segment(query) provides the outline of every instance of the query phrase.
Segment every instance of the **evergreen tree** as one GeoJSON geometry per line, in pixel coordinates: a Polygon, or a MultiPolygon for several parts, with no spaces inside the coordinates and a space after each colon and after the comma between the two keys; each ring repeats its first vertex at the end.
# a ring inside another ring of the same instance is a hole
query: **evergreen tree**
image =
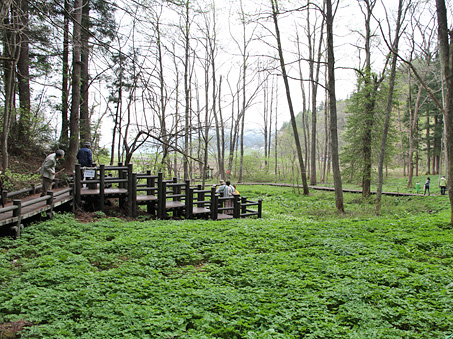
{"type": "MultiPolygon", "coordinates": [[[[362,181],[364,177],[367,177],[373,172],[368,170],[369,166],[372,168],[377,165],[381,139],[384,119],[385,104],[387,83],[383,83],[379,91],[369,89],[370,84],[366,85],[362,77],[359,76],[357,89],[348,101],[347,112],[347,120],[344,133],[343,138],[346,143],[342,151],[341,156],[343,172],[345,180],[358,183],[362,181]],[[370,137],[370,149],[366,151],[371,153],[371,161],[369,165],[364,161],[365,155],[364,140],[370,137]],[[370,116],[364,106],[369,105],[369,100],[373,101],[375,115],[370,116]],[[369,126],[372,126],[371,132],[368,137],[369,130],[369,126]]],[[[397,134],[393,132],[394,128],[394,124],[390,125],[389,137],[386,144],[385,161],[388,165],[396,151],[394,145],[395,139],[397,134]]]]}

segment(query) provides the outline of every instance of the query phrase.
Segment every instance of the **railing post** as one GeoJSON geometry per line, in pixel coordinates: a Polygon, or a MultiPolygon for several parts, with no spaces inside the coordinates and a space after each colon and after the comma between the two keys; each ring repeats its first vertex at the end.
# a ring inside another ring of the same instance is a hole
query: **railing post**
{"type": "Polygon", "coordinates": [[[190,181],[191,180],[187,179],[185,181],[184,193],[185,195],[184,199],[185,205],[185,216],[187,219],[191,217],[193,213],[193,188],[191,191],[190,185],[190,181]]]}
{"type": "Polygon", "coordinates": [[[258,202],[258,218],[262,218],[262,199],[259,199],[258,202]]]}
{"type": "MultiPolygon", "coordinates": [[[[149,170],[147,170],[146,175],[147,175],[146,182],[146,187],[148,188],[153,187],[153,180],[151,179],[154,179],[150,177],[151,175],[151,171],[149,170]]],[[[152,195],[152,192],[148,190],[146,191],[146,195],[152,195]]]]}
{"type": "MultiPolygon", "coordinates": [[[[118,171],[118,178],[121,179],[125,179],[126,173],[127,172],[123,169],[123,165],[121,162],[117,164],[119,168],[118,171]]],[[[118,201],[119,199],[119,204],[120,208],[125,208],[125,199],[124,195],[120,195],[118,201]]],[[[125,188],[127,184],[123,182],[118,183],[118,189],[123,189],[125,188]]]]}
{"type": "Polygon", "coordinates": [[[52,191],[48,191],[47,194],[48,197],[46,201],[46,204],[49,205],[49,212],[48,210],[47,214],[49,218],[53,218],[53,214],[54,204],[53,199],[54,201],[54,192],[52,191]]]}
{"type": "Polygon", "coordinates": [[[99,181],[100,179],[99,188],[99,198],[100,210],[103,211],[104,211],[105,207],[105,166],[104,164],[100,164],[100,168],[99,181]]]}
{"type": "MultiPolygon", "coordinates": [[[[172,190],[174,195],[179,194],[181,194],[181,190],[180,186],[173,186],[172,190]]],[[[173,183],[175,183],[175,185],[178,181],[178,178],[174,177],[175,178],[172,178],[173,183]]],[[[180,201],[181,199],[180,197],[177,197],[173,198],[173,201],[180,201]]]]}
{"type": "Polygon", "coordinates": [[[235,194],[233,194],[233,218],[240,218],[240,206],[241,208],[240,201],[240,196],[235,194]]]}
{"type": "Polygon", "coordinates": [[[219,195],[215,193],[212,199],[213,205],[214,206],[212,212],[212,218],[213,220],[217,220],[218,219],[218,215],[219,209],[218,211],[219,205],[219,195]]]}
{"type": "MultiPolygon", "coordinates": [[[[151,171],[149,170],[147,170],[147,176],[148,176],[146,180],[146,186],[148,189],[146,192],[147,195],[153,195],[154,193],[153,191],[149,190],[149,188],[153,188],[155,185],[155,178],[153,177],[151,177],[151,171]]],[[[154,214],[154,205],[152,202],[148,201],[147,204],[147,213],[152,214],[154,214]]]]}
{"type": "Polygon", "coordinates": [[[133,199],[134,199],[133,194],[133,188],[134,184],[133,181],[132,168],[132,164],[128,164],[127,167],[127,201],[128,215],[132,217],[133,199]]]}
{"type": "Polygon", "coordinates": [[[128,203],[129,211],[129,216],[133,218],[137,217],[137,173],[132,173],[132,177],[129,181],[130,185],[130,189],[128,195],[129,205],[128,203]]]}
{"type": "MultiPolygon", "coordinates": [[[[123,165],[120,161],[118,164],[119,169],[118,170],[118,178],[123,179],[124,179],[124,171],[122,167],[123,167],[123,165]]],[[[121,182],[121,183],[118,184],[118,188],[124,188],[125,186],[125,184],[121,182]]]]}
{"type": "Polygon", "coordinates": [[[36,194],[36,185],[35,184],[31,184],[31,190],[32,188],[31,193],[32,195],[36,194]]]}
{"type": "Polygon", "coordinates": [[[165,214],[166,196],[166,184],[163,180],[163,173],[159,171],[158,176],[158,206],[157,217],[160,219],[164,219],[165,214]]]}
{"type": "Polygon", "coordinates": [[[73,183],[75,182],[71,183],[70,182],[69,187],[71,187],[72,189],[73,190],[69,193],[72,194],[72,212],[74,213],[76,209],[75,202],[75,183],[73,183]]]}
{"type": "Polygon", "coordinates": [[[13,200],[13,206],[14,204],[17,208],[14,210],[13,211],[13,217],[16,217],[17,219],[16,225],[10,228],[16,232],[15,236],[18,237],[20,237],[21,233],[21,223],[22,219],[21,210],[22,206],[21,205],[21,200],[13,200]]]}
{"type": "Polygon", "coordinates": [[[74,191],[75,205],[76,209],[80,208],[81,204],[81,168],[80,164],[75,164],[75,170],[74,183],[75,187],[74,191]]]}
{"type": "Polygon", "coordinates": [[[247,206],[245,204],[247,203],[247,198],[245,197],[241,197],[241,213],[243,213],[243,214],[247,213],[247,206]],[[244,205],[242,205],[243,203],[244,205]]]}
{"type": "MultiPolygon", "coordinates": [[[[204,192],[199,192],[197,196],[197,201],[204,201],[205,199],[205,194],[204,192]]],[[[200,183],[197,187],[198,190],[200,191],[202,190],[202,186],[200,183]]]]}
{"type": "Polygon", "coordinates": [[[1,197],[2,201],[2,205],[5,205],[7,202],[7,196],[8,192],[7,190],[3,190],[2,193],[1,197]]]}
{"type": "Polygon", "coordinates": [[[215,220],[218,218],[218,203],[215,186],[212,186],[211,189],[211,204],[210,202],[211,217],[214,221],[215,220]]]}
{"type": "Polygon", "coordinates": [[[185,202],[185,218],[188,219],[192,217],[193,213],[193,205],[194,207],[193,201],[194,189],[189,187],[188,189],[186,186],[186,190],[185,195],[186,193],[185,202]]]}

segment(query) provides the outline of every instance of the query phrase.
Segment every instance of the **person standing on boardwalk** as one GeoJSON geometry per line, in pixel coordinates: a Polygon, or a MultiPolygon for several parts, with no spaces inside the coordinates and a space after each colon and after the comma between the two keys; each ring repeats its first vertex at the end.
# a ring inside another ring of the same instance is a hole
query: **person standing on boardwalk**
{"type": "MultiPolygon", "coordinates": [[[[227,181],[217,189],[216,193],[222,194],[220,195],[225,198],[229,198],[230,199],[225,199],[224,207],[227,208],[232,208],[233,206],[233,200],[231,199],[235,190],[233,186],[231,185],[230,181],[227,181]]],[[[229,210],[226,210],[225,214],[233,214],[233,210],[231,209],[227,209],[229,210]]]]}
{"type": "Polygon", "coordinates": [[[55,177],[55,169],[57,161],[64,157],[64,150],[57,150],[56,152],[51,154],[46,157],[40,169],[40,173],[42,176],[42,191],[41,196],[45,196],[50,188],[55,177]]]}
{"type": "Polygon", "coordinates": [[[83,147],[78,151],[77,156],[78,161],[82,168],[83,167],[92,167],[93,163],[92,158],[91,143],[89,142],[85,142],[83,147]]]}
{"type": "Polygon", "coordinates": [[[447,178],[446,180],[445,176],[442,176],[441,180],[440,178],[439,186],[441,190],[441,195],[445,195],[446,194],[447,178]]]}
{"type": "Polygon", "coordinates": [[[424,195],[425,195],[427,191],[429,196],[430,194],[430,178],[428,177],[426,182],[424,186],[424,195]]]}

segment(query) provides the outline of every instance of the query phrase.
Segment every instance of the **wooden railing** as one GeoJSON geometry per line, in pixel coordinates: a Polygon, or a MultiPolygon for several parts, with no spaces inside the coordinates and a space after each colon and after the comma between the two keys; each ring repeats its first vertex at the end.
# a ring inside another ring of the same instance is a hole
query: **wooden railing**
{"type": "Polygon", "coordinates": [[[76,164],[75,176],[74,203],[76,208],[81,208],[82,196],[98,196],[100,210],[104,210],[105,198],[110,197],[119,198],[119,206],[127,208],[130,217],[137,217],[137,205],[147,205],[147,211],[160,219],[166,219],[170,211],[176,217],[192,218],[197,217],[209,217],[213,219],[224,218],[238,218],[252,216],[261,217],[262,201],[250,201],[238,195],[226,198],[217,195],[214,187],[205,191],[201,185],[192,188],[189,180],[179,183],[177,178],[163,179],[163,174],[152,175],[150,171],[143,173],[133,173],[133,166],[130,164],[126,166],[110,166],[101,165],[98,167],[82,168],[76,164]],[[83,170],[94,170],[96,174],[94,178],[87,180],[82,179],[83,170]],[[227,206],[223,206],[226,201],[232,201],[227,206]],[[249,208],[256,205],[257,210],[249,208]],[[86,184],[89,188],[82,188],[86,184]],[[90,190],[90,186],[96,187],[90,190]]]}
{"type": "Polygon", "coordinates": [[[54,192],[55,191],[48,191],[47,195],[26,200],[14,199],[12,205],[0,208],[0,214],[8,216],[1,219],[0,226],[7,225],[13,225],[9,228],[15,232],[16,237],[20,235],[20,232],[23,227],[22,220],[26,218],[31,217],[44,212],[50,217],[52,217],[54,213],[53,211],[56,204],[59,204],[73,199],[71,195],[73,189],[70,187],[65,189],[54,192]],[[63,201],[59,201],[59,197],[66,194],[71,197],[63,201]],[[10,212],[12,212],[10,216],[6,215],[10,212]]]}

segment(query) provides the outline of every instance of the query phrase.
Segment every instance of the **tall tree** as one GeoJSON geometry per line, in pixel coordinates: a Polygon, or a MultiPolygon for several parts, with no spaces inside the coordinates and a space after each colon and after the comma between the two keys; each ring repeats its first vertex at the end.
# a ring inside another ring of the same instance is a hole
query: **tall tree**
{"type": "Polygon", "coordinates": [[[81,100],[80,91],[81,65],[81,30],[82,8],[82,0],[75,0],[74,3],[73,26],[73,42],[72,49],[73,47],[72,60],[72,95],[71,110],[69,122],[70,134],[68,151],[65,157],[64,167],[68,173],[72,173],[75,165],[77,152],[79,144],[79,132],[80,128],[79,123],[79,118],[80,98],[81,100]]]}
{"type": "Polygon", "coordinates": [[[309,76],[311,87],[311,110],[312,116],[310,160],[311,158],[310,167],[310,185],[316,185],[317,181],[316,172],[316,163],[317,155],[316,157],[317,135],[317,94],[321,62],[324,33],[324,16],[322,16],[318,41],[318,45],[316,48],[317,36],[317,31],[316,22],[313,27],[313,31],[311,31],[310,14],[310,0],[307,0],[307,32],[309,55],[309,76]]]}
{"type": "Polygon", "coordinates": [[[371,193],[371,182],[372,160],[372,134],[376,118],[375,115],[376,101],[379,88],[381,83],[384,79],[384,76],[379,77],[375,74],[372,73],[371,64],[371,42],[373,34],[371,26],[371,22],[373,15],[373,11],[377,2],[376,0],[362,0],[358,3],[364,3],[364,8],[360,5],[365,21],[365,48],[365,62],[363,71],[358,71],[363,80],[364,101],[364,116],[363,123],[362,146],[362,155],[363,159],[362,168],[362,197],[368,197],[371,193]]]}
{"type": "Polygon", "coordinates": [[[380,148],[378,168],[378,178],[376,200],[376,210],[378,214],[380,214],[381,208],[381,201],[383,181],[383,171],[388,132],[390,123],[390,118],[393,105],[393,97],[396,74],[397,57],[403,14],[403,6],[404,0],[399,0],[395,33],[395,36],[391,45],[391,49],[392,57],[389,84],[389,94],[388,94],[383,133],[380,148]]]}
{"type": "Polygon", "coordinates": [[[28,145],[30,142],[30,138],[31,134],[30,131],[32,116],[31,112],[30,73],[29,66],[30,62],[29,47],[29,38],[30,34],[29,27],[29,7],[28,0],[18,0],[18,5],[20,8],[18,23],[19,23],[19,28],[20,52],[17,67],[17,79],[19,94],[20,109],[19,114],[20,114],[18,124],[15,135],[16,142],[22,145],[28,145]]]}
{"type": "Polygon", "coordinates": [[[272,11],[272,15],[275,31],[275,36],[277,41],[277,45],[281,70],[285,86],[287,102],[290,113],[291,119],[291,123],[294,135],[295,142],[297,155],[299,163],[300,174],[302,178],[303,190],[304,195],[308,195],[309,191],[303,157],[299,138],[296,119],[294,111],[288,78],[288,75],[286,70],[286,66],[283,54],[283,50],[278,22],[279,9],[278,8],[278,0],[271,0],[272,11]]]}
{"type": "Polygon", "coordinates": [[[334,20],[332,10],[332,5],[331,0],[325,0],[326,8],[326,19],[327,41],[327,52],[328,82],[329,98],[330,120],[330,131],[331,145],[332,165],[336,203],[336,207],[339,211],[344,212],[343,193],[339,160],[339,154],[337,124],[337,110],[336,103],[335,80],[335,59],[334,54],[333,31],[333,24],[334,20]]]}
{"type": "Polygon", "coordinates": [[[8,142],[8,138],[10,130],[10,125],[14,110],[14,97],[16,81],[15,82],[16,72],[15,72],[20,53],[20,36],[18,31],[20,14],[20,8],[18,8],[17,3],[13,1],[7,9],[2,10],[4,14],[3,21],[1,25],[3,45],[3,53],[2,57],[3,63],[4,93],[3,130],[2,128],[1,141],[2,165],[3,169],[7,169],[9,165],[8,142]]]}
{"type": "Polygon", "coordinates": [[[90,53],[89,46],[90,30],[91,26],[90,21],[90,8],[91,4],[90,0],[82,0],[81,35],[81,74],[80,78],[81,82],[81,90],[80,97],[81,95],[80,110],[80,137],[83,142],[91,141],[91,129],[89,107],[89,85],[90,81],[89,76],[89,61],[90,53]]]}
{"type": "Polygon", "coordinates": [[[247,90],[249,67],[249,60],[250,56],[249,47],[254,38],[256,26],[252,28],[248,25],[243,2],[244,1],[240,0],[240,9],[239,18],[241,26],[241,41],[235,38],[234,34],[230,34],[240,52],[241,60],[241,69],[240,71],[242,83],[241,90],[242,93],[241,98],[241,108],[239,116],[240,120],[239,145],[240,158],[239,159],[239,165],[238,182],[242,182],[243,178],[244,147],[245,116],[250,100],[247,96],[248,94],[247,90]]]}
{"type": "Polygon", "coordinates": [[[445,83],[444,106],[443,112],[444,116],[446,140],[447,158],[447,172],[448,188],[451,210],[451,223],[453,226],[453,45],[448,27],[447,14],[445,0],[436,0],[437,17],[438,25],[438,33],[439,47],[442,71],[445,83]]]}
{"type": "Polygon", "coordinates": [[[191,15],[191,7],[190,0],[185,0],[184,4],[184,13],[183,17],[184,23],[182,28],[184,43],[184,84],[185,106],[185,116],[184,139],[184,152],[185,154],[183,163],[184,173],[184,178],[185,180],[189,179],[189,157],[188,159],[190,145],[189,144],[189,135],[191,132],[190,118],[191,112],[190,108],[191,104],[190,77],[190,58],[191,50],[190,45],[191,15]]]}
{"type": "Polygon", "coordinates": [[[69,106],[68,102],[69,98],[69,33],[70,16],[69,14],[71,8],[69,0],[64,0],[63,18],[63,44],[62,67],[62,75],[61,90],[62,94],[61,101],[62,99],[61,108],[61,117],[62,119],[60,136],[59,140],[60,148],[67,149],[69,145],[69,123],[68,114],[69,106]]]}

